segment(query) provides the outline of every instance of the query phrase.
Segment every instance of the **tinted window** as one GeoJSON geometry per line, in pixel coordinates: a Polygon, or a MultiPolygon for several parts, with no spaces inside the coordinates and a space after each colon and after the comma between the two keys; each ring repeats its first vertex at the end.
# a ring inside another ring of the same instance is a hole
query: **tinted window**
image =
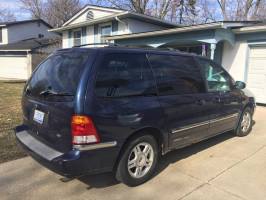
{"type": "Polygon", "coordinates": [[[203,68],[204,73],[206,81],[207,81],[207,88],[209,92],[220,91],[229,91],[231,88],[231,79],[227,72],[222,68],[207,60],[199,59],[200,63],[203,68]]]}
{"type": "Polygon", "coordinates": [[[34,73],[27,87],[30,91],[30,95],[35,96],[40,96],[40,93],[46,90],[51,90],[57,93],[65,93],[75,95],[77,86],[85,63],[88,57],[88,53],[84,53],[78,52],[76,53],[71,52],[67,53],[64,53],[51,56],[45,61],[40,65],[34,73]]]}
{"type": "Polygon", "coordinates": [[[204,83],[201,77],[201,74],[199,69],[195,63],[192,57],[179,56],[165,55],[152,55],[148,58],[153,68],[155,74],[160,95],[171,95],[188,94],[199,93],[204,92],[204,83]]]}
{"type": "Polygon", "coordinates": [[[155,93],[155,85],[151,69],[147,64],[147,61],[145,55],[133,54],[108,54],[105,58],[99,69],[97,76],[96,86],[95,90],[98,97],[119,97],[141,95],[149,95],[155,93]]]}

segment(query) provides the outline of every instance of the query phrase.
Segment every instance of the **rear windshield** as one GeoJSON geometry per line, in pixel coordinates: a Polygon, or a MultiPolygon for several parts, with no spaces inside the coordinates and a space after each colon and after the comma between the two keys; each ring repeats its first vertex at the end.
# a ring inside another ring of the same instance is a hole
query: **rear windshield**
{"type": "Polygon", "coordinates": [[[56,96],[55,94],[59,94],[57,96],[74,96],[78,85],[81,74],[84,68],[85,63],[89,56],[88,52],[64,52],[64,53],[52,55],[46,60],[42,63],[34,73],[28,84],[26,93],[31,96],[37,97],[46,96],[46,97],[51,96],[56,96]],[[45,94],[52,94],[54,95],[43,95],[45,94]]]}

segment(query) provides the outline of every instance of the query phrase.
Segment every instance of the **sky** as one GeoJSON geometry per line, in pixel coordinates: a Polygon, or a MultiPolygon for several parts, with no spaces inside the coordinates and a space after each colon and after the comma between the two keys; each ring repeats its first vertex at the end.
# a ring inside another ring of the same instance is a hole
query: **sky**
{"type": "MultiPolygon", "coordinates": [[[[30,13],[22,9],[21,8],[21,4],[19,0],[0,0],[0,8],[9,10],[9,11],[13,13],[18,21],[29,19],[31,18],[30,13]]],[[[218,6],[217,5],[217,0],[209,0],[209,4],[210,8],[218,6]]],[[[94,2],[94,0],[79,0],[84,4],[90,2],[94,2]]],[[[217,19],[219,19],[219,17],[220,13],[216,13],[217,15],[217,19]]]]}
{"type": "MultiPolygon", "coordinates": [[[[21,9],[21,2],[20,4],[19,0],[0,0],[0,8],[5,9],[7,9],[11,11],[16,17],[18,21],[28,19],[30,19],[31,16],[30,15],[27,11],[21,9]]],[[[80,2],[84,4],[90,1],[87,0],[79,0],[82,1],[80,2]]],[[[95,2],[92,0],[91,0],[91,2],[95,2]]]]}
{"type": "Polygon", "coordinates": [[[18,20],[22,20],[31,18],[30,17],[30,14],[28,12],[21,10],[20,6],[20,2],[16,0],[0,0],[0,5],[2,9],[7,9],[11,11],[15,15],[18,20]]]}

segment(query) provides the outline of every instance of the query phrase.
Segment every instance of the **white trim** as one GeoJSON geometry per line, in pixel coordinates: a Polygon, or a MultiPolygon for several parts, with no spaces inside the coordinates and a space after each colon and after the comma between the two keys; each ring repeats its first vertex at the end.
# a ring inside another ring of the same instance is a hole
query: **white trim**
{"type": "Polygon", "coordinates": [[[72,21],[76,19],[85,12],[89,9],[92,9],[105,11],[119,13],[124,12],[124,10],[121,10],[109,8],[105,8],[96,6],[91,6],[89,5],[85,7],[81,10],[75,15],[71,17],[68,21],[67,21],[61,26],[63,27],[67,25],[72,22],[72,21]]]}
{"type": "Polygon", "coordinates": [[[50,32],[60,32],[66,30],[72,29],[74,28],[78,28],[82,26],[86,26],[96,24],[98,24],[102,22],[107,22],[111,20],[113,18],[120,16],[122,16],[128,13],[129,12],[124,12],[126,13],[116,14],[112,15],[99,18],[93,20],[87,21],[82,22],[73,24],[67,26],[63,26],[61,27],[48,30],[50,32]]]}
{"type": "MultiPolygon", "coordinates": [[[[82,22],[56,28],[48,30],[50,32],[62,32],[62,31],[80,27],[82,26],[86,26],[96,24],[98,24],[102,22],[108,22],[113,19],[115,19],[118,17],[123,17],[127,18],[132,17],[141,17],[145,19],[159,23],[161,23],[161,25],[159,24],[157,25],[163,27],[166,25],[171,26],[175,26],[179,28],[179,29],[183,28],[176,24],[158,19],[157,18],[139,14],[130,12],[128,11],[124,11],[124,12],[116,14],[103,17],[92,20],[82,22]]],[[[223,25],[223,23],[215,23],[213,24],[218,24],[223,25]]],[[[141,22],[141,18],[136,20],[140,20],[141,22]]],[[[207,26],[210,26],[210,24],[207,24],[207,26]]],[[[155,24],[151,22],[149,22],[152,24],[155,24]]],[[[169,30],[173,30],[171,29],[166,29],[169,30]]],[[[148,21],[147,23],[149,23],[148,21]]],[[[203,26],[202,24],[201,26],[203,26]]]]}
{"type": "Polygon", "coordinates": [[[10,52],[16,51],[20,51],[18,52],[22,51],[26,51],[28,53],[30,50],[31,52],[31,49],[27,49],[15,50],[7,50],[9,49],[1,50],[0,48],[0,53],[2,51],[6,52],[4,51],[12,51],[10,52]]]}
{"type": "Polygon", "coordinates": [[[261,32],[266,31],[266,25],[259,25],[261,26],[256,25],[256,26],[245,27],[237,29],[233,29],[232,31],[237,34],[246,33],[261,32]]]}

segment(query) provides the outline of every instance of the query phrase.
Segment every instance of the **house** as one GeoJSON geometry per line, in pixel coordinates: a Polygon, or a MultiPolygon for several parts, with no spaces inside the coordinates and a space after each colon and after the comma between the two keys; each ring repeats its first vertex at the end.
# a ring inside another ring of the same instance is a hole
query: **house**
{"type": "Polygon", "coordinates": [[[63,48],[87,44],[89,43],[112,42],[118,45],[145,46],[156,48],[170,48],[193,53],[209,57],[224,66],[236,80],[247,82],[247,88],[253,92],[258,103],[266,103],[266,25],[259,21],[224,21],[202,24],[186,26],[182,26],[157,19],[152,17],[118,9],[100,7],[88,5],[70,19],[61,27],[49,31],[58,32],[63,34],[63,48]]]}
{"type": "Polygon", "coordinates": [[[266,25],[259,21],[243,21],[239,22],[233,21],[224,21],[220,22],[179,27],[170,29],[141,33],[129,34],[105,37],[107,40],[112,41],[119,45],[147,46],[159,48],[172,48],[209,57],[222,65],[233,76],[235,80],[243,81],[247,83],[247,87],[255,96],[258,103],[266,104],[266,25]]]}
{"type": "Polygon", "coordinates": [[[97,6],[87,5],[76,14],[63,24],[62,27],[49,30],[53,32],[61,33],[63,37],[62,42],[62,47],[65,48],[87,44],[92,44],[101,43],[105,42],[104,36],[110,36],[126,34],[131,34],[150,31],[164,30],[166,29],[178,27],[178,25],[158,19],[153,17],[115,8],[110,8],[97,6]]]}
{"type": "MultiPolygon", "coordinates": [[[[48,32],[52,27],[43,20],[38,19],[36,20],[30,20],[11,22],[4,23],[0,23],[0,79],[19,79],[24,80],[28,79],[35,65],[38,64],[37,59],[41,58],[39,52],[37,57],[37,52],[41,49],[49,47],[49,55],[55,48],[59,48],[59,42],[61,45],[61,39],[57,40],[56,38],[60,38],[59,34],[48,32]]],[[[47,52],[42,55],[48,55],[47,52]]]]}

